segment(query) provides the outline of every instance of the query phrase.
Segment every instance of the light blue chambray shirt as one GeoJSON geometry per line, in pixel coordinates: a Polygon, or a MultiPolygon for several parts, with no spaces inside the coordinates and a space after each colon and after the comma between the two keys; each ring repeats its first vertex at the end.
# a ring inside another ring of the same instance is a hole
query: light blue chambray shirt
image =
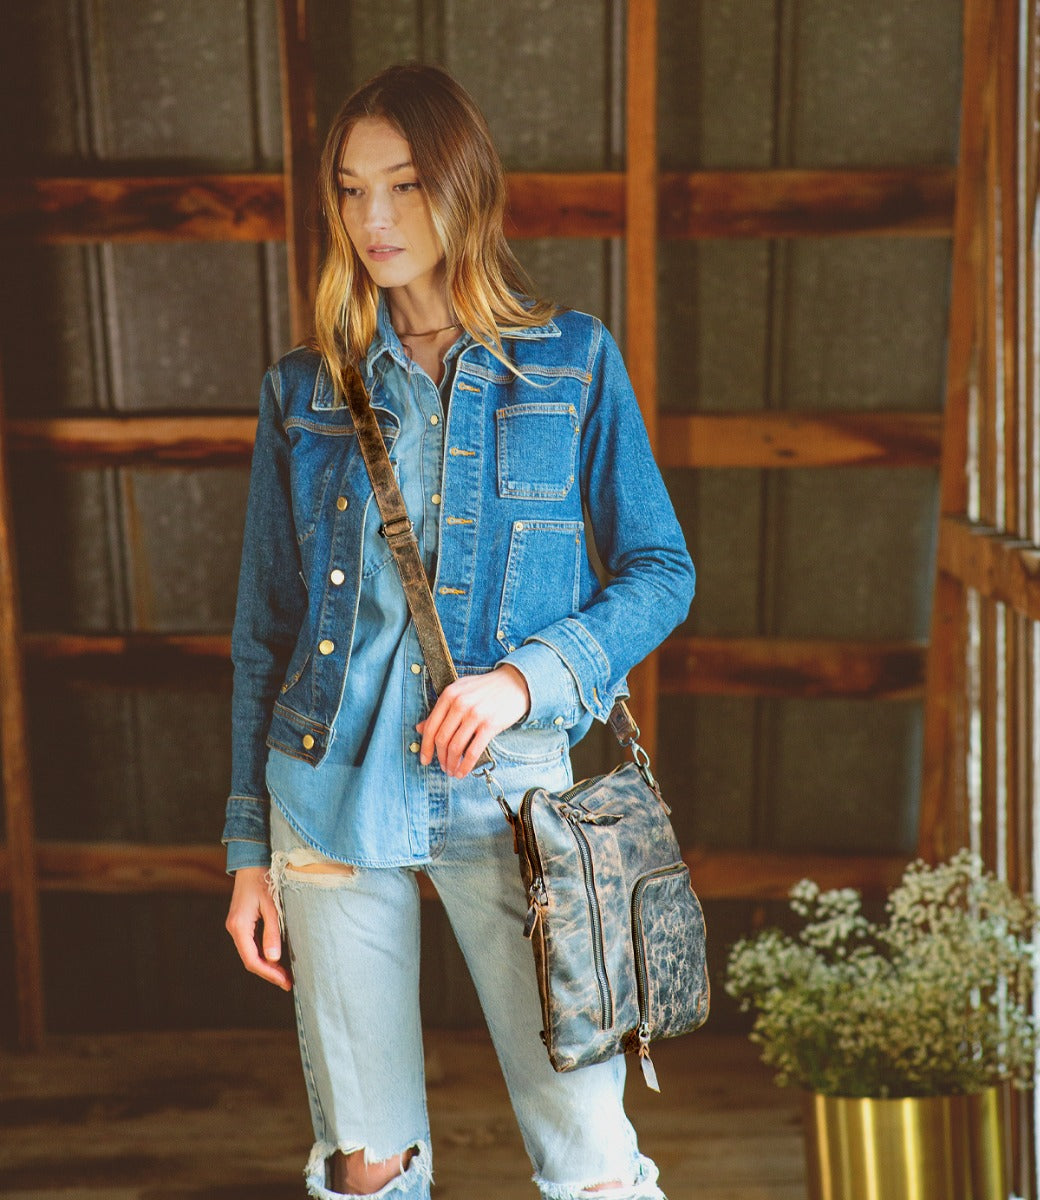
{"type": "MultiPolygon", "coordinates": [[[[362,562],[379,564],[373,569],[363,567],[349,673],[333,726],[328,752],[316,766],[271,747],[267,755],[266,782],[270,798],[304,841],[330,858],[368,867],[413,865],[430,861],[430,814],[444,809],[449,781],[435,761],[424,768],[418,754],[420,739],[414,726],[429,713],[426,669],[397,570],[386,554],[374,499],[365,518],[362,562]]],[[[473,340],[465,332],[445,354],[445,372],[439,389],[425,372],[408,358],[391,324],[385,303],[381,301],[376,337],[366,359],[385,385],[380,401],[400,419],[400,431],[393,449],[398,479],[428,575],[432,577],[438,550],[438,524],[446,423],[444,405],[451,392],[458,354],[473,340]]],[[[575,679],[556,652],[541,643],[527,643],[504,659],[523,672],[531,695],[530,717],[577,709],[579,701],[575,679]]],[[[252,840],[227,840],[227,870],[270,864],[269,849],[252,840]]]]}

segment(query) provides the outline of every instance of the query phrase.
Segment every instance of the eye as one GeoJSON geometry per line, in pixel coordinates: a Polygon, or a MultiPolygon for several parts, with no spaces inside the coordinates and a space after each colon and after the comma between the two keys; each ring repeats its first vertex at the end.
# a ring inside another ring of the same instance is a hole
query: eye
{"type": "Polygon", "coordinates": [[[361,189],[356,187],[340,184],[338,187],[338,191],[341,196],[347,198],[355,198],[361,195],[361,189]]]}
{"type": "Polygon", "coordinates": [[[395,184],[394,190],[398,192],[405,193],[416,191],[421,189],[421,184],[417,181],[408,181],[395,184]]]}

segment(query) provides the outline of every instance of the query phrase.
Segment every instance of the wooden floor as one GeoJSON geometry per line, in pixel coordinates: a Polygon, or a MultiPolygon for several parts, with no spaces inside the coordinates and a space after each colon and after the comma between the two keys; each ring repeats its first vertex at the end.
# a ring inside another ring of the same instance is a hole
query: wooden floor
{"type": "MultiPolygon", "coordinates": [[[[39,1056],[0,1050],[0,1197],[16,1200],[285,1200],[305,1196],[300,1173],[311,1141],[304,1090],[293,1038],[273,1032],[56,1037],[39,1056]]],[[[744,1038],[701,1033],[658,1046],[654,1055],[664,1095],[647,1092],[636,1069],[629,1073],[629,1107],[645,1152],[658,1161],[669,1200],[804,1200],[798,1094],[775,1088],[744,1038]]],[[[433,1195],[441,1200],[537,1200],[489,1042],[484,1035],[438,1033],[430,1036],[427,1053],[436,1183],[433,1195]]]]}

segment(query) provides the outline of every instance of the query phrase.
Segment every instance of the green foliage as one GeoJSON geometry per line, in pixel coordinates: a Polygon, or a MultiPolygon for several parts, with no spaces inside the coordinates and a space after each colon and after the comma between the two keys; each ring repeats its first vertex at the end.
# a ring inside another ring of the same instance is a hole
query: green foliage
{"type": "Polygon", "coordinates": [[[905,1097],[974,1092],[1006,1079],[1020,1086],[1032,1085],[1038,1026],[1031,1009],[1036,907],[983,869],[979,860],[964,850],[947,862],[933,867],[913,862],[886,902],[887,924],[875,924],[862,915],[860,894],[851,888],[822,892],[812,881],[802,880],[790,892],[790,907],[804,923],[796,938],[771,929],[737,943],[730,954],[725,989],[757,1017],[750,1037],[762,1047],[763,1061],[776,1069],[779,1085],[795,1084],[831,1096],[905,1097]]]}

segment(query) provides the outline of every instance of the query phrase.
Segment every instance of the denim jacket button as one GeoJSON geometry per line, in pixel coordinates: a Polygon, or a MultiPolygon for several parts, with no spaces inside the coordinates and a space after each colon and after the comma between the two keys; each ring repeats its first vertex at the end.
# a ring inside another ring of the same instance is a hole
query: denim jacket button
{"type": "Polygon", "coordinates": [[[302,736],[301,743],[303,748],[308,750],[312,749],[315,743],[314,737],[309,733],[302,736]]]}
{"type": "Polygon", "coordinates": [[[334,651],[335,645],[333,641],[329,639],[325,639],[320,642],[318,648],[319,652],[323,655],[329,655],[334,651]]]}
{"type": "Polygon", "coordinates": [[[339,496],[336,501],[336,506],[339,511],[344,511],[348,508],[349,502],[345,496],[339,496]]]}
{"type": "Polygon", "coordinates": [[[419,752],[420,748],[420,743],[413,741],[409,746],[410,752],[414,754],[419,752]]]}
{"type": "Polygon", "coordinates": [[[421,666],[417,663],[413,663],[410,668],[412,673],[416,675],[421,674],[421,666]]]}
{"type": "Polygon", "coordinates": [[[333,585],[340,586],[345,580],[345,573],[340,569],[334,569],[330,574],[330,581],[333,585]]]}
{"type": "Polygon", "coordinates": [[[431,502],[435,505],[439,505],[441,502],[441,495],[438,493],[434,493],[431,497],[431,502]]]}
{"type": "Polygon", "coordinates": [[[554,726],[562,726],[564,722],[564,718],[561,716],[556,716],[553,720],[554,726]]]}

